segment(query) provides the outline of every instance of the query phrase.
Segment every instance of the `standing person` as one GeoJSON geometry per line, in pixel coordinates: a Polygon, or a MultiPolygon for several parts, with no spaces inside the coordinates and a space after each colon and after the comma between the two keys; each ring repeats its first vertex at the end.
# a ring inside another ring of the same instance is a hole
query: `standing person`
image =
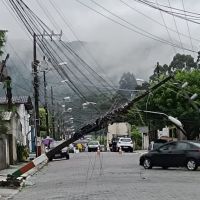
{"type": "Polygon", "coordinates": [[[77,147],[79,151],[79,152],[83,152],[82,151],[83,148],[81,143],[79,143],[78,142],[77,147]]]}

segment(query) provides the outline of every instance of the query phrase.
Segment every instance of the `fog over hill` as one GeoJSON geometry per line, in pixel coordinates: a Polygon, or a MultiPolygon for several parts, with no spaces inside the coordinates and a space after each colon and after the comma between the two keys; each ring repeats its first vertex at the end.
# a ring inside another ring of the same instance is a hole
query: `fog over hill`
{"type": "MultiPolygon", "coordinates": [[[[172,50],[170,50],[164,45],[152,41],[148,43],[147,41],[130,43],[125,40],[123,44],[120,40],[118,43],[108,42],[82,42],[75,41],[68,43],[95,71],[107,80],[111,80],[117,86],[120,78],[124,72],[130,72],[134,74],[136,78],[142,78],[148,81],[148,77],[152,74],[157,61],[158,61],[162,64],[169,63],[174,55],[172,50]],[[154,54],[156,50],[157,54],[154,54]]],[[[13,80],[13,94],[17,95],[21,95],[32,94],[32,74],[31,65],[33,57],[32,44],[31,40],[26,41],[24,40],[9,40],[6,46],[6,50],[10,55],[10,57],[7,66],[8,71],[11,76],[13,80]]],[[[54,70],[47,73],[47,82],[49,82],[48,86],[59,86],[62,79],[59,76],[54,70]]],[[[57,87],[60,89],[55,91],[59,93],[71,93],[70,89],[66,87],[57,87]]],[[[38,48],[38,60],[42,60],[42,54],[38,48]]],[[[42,78],[42,73],[43,72],[39,73],[41,86],[43,85],[42,78]]]]}

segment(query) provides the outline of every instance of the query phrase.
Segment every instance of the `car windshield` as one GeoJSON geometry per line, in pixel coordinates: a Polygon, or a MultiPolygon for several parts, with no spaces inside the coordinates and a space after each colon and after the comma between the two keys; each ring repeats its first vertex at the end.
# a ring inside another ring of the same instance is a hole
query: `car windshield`
{"type": "Polygon", "coordinates": [[[131,139],[129,138],[124,138],[120,140],[123,142],[131,142],[131,139]]]}
{"type": "Polygon", "coordinates": [[[89,142],[89,145],[98,145],[99,144],[98,141],[93,141],[89,142]]]}
{"type": "Polygon", "coordinates": [[[195,146],[200,148],[200,143],[192,142],[191,143],[192,145],[196,145],[195,146]]]}

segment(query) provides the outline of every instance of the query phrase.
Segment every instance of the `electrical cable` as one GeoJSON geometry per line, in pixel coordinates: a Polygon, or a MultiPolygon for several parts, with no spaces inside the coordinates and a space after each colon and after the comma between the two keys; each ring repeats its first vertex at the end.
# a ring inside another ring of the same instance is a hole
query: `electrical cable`
{"type": "MultiPolygon", "coordinates": [[[[73,52],[77,57],[78,55],[73,51],[70,47],[71,52],[73,52]]],[[[84,77],[89,81],[89,80],[85,75],[84,77]]],[[[103,79],[104,83],[106,81],[101,77],[103,79]]],[[[55,23],[54,23],[54,24],[58,25],[55,23]]],[[[81,60],[82,62],[84,61],[82,60],[81,60]]],[[[88,64],[87,67],[89,67],[88,64]]],[[[90,74],[93,75],[93,73],[90,74]]],[[[90,82],[91,84],[93,83],[91,82],[90,82]]],[[[76,67],[74,64],[73,65],[76,67]]],[[[96,71],[95,73],[97,74],[96,71]]],[[[76,69],[78,69],[77,67],[76,69]]],[[[83,73],[82,75],[84,75],[83,73]]],[[[40,5],[41,7],[41,4],[40,5]]],[[[69,47],[68,46],[68,48],[69,48],[69,47]]],[[[66,57],[66,54],[65,55],[66,57]]],[[[79,58],[80,60],[80,57],[79,58]]],[[[68,57],[68,59],[69,59],[69,58],[68,57]]],[[[86,64],[86,63],[85,62],[85,64],[86,64]]],[[[90,69],[91,69],[91,68],[90,67],[90,69]]],[[[79,71],[80,73],[80,70],[79,71]]],[[[94,70],[93,71],[94,73],[94,70]]],[[[88,70],[88,72],[89,72],[89,71],[88,70]]],[[[95,88],[95,85],[94,86],[95,88]]]]}
{"type": "MultiPolygon", "coordinates": [[[[149,1],[137,0],[133,0],[135,1],[142,4],[146,5],[152,8],[160,10],[168,14],[179,18],[185,20],[184,13],[180,13],[166,10],[159,8],[158,7],[153,5],[154,4],[149,3],[149,1]]],[[[193,21],[197,19],[192,17],[194,16],[188,15],[185,16],[190,16],[193,18],[187,18],[187,21],[192,22],[190,23],[200,24],[200,22],[195,21],[193,21]]],[[[171,5],[170,8],[171,9],[172,9],[171,5]]],[[[198,18],[199,20],[199,17],[198,18]]]]}
{"type": "MultiPolygon", "coordinates": [[[[58,14],[65,24],[70,30],[76,39],[80,44],[81,46],[92,59],[98,68],[102,70],[104,74],[105,75],[106,75],[105,71],[103,69],[99,64],[92,54],[91,53],[82,43],[77,35],[73,29],[67,21],[63,15],[63,13],[61,13],[61,10],[57,9],[55,5],[56,4],[53,4],[52,0],[49,1],[52,6],[57,12],[58,14]]],[[[110,80],[108,81],[110,81],[109,85],[111,82],[111,85],[114,85],[112,81],[110,80]]]]}
{"type": "MultiPolygon", "coordinates": [[[[134,7],[129,4],[123,0],[119,0],[120,2],[132,10],[140,14],[146,18],[156,23],[157,24],[158,24],[163,27],[165,27],[165,25],[164,25],[155,19],[138,10],[134,7]]],[[[178,33],[183,37],[190,38],[189,36],[183,33],[178,33]]],[[[177,33],[177,31],[169,27],[167,27],[167,29],[175,33],[177,33]]],[[[192,41],[193,40],[197,42],[200,42],[200,39],[199,39],[192,37],[192,41]]],[[[159,4],[158,4],[159,6],[161,5],[159,4]]]]}
{"type": "MultiPolygon", "coordinates": [[[[184,21],[186,21],[186,22],[189,35],[190,41],[191,46],[192,50],[194,49],[192,41],[191,36],[189,25],[187,20],[184,21]]],[[[182,4],[185,15],[185,18],[187,19],[185,8],[184,3],[184,1],[182,0],[182,4]]]]}
{"type": "MultiPolygon", "coordinates": [[[[176,47],[180,49],[183,49],[188,51],[193,52],[192,50],[185,47],[182,48],[181,46],[175,44],[171,44],[170,42],[166,40],[162,40],[151,36],[152,35],[148,35],[148,33],[144,33],[136,30],[126,25],[111,18],[105,15],[91,7],[84,3],[79,0],[76,0],[77,2],[93,11],[96,13],[97,13],[102,16],[108,19],[116,24],[120,25],[120,26],[124,27],[124,28],[136,33],[145,37],[152,39],[161,43],[167,44],[167,45],[176,47]]],[[[198,52],[194,51],[195,52],[197,53],[198,52]]]]}
{"type": "MultiPolygon", "coordinates": [[[[73,73],[69,68],[67,69],[71,71],[71,73],[73,73]]],[[[30,18],[29,16],[29,20],[32,20],[30,18]]],[[[57,46],[58,48],[60,47],[58,46],[57,46]]],[[[74,74],[73,74],[74,76],[76,75],[74,74]]],[[[78,78],[77,76],[76,78],[78,78]]],[[[92,83],[91,81],[90,83],[92,83]]],[[[38,29],[37,30],[38,32],[38,29]]],[[[65,54],[65,56],[66,56],[66,55],[65,54]]],[[[69,59],[69,58],[68,57],[68,59],[69,59]]],[[[75,65],[74,64],[74,66],[75,66],[75,65]]],[[[79,70],[79,72],[80,72],[80,71],[79,70]]],[[[85,77],[86,79],[86,76],[85,77]]]]}
{"type": "MultiPolygon", "coordinates": [[[[178,28],[174,14],[173,17],[172,15],[173,19],[177,33],[179,40],[180,44],[183,50],[183,46],[182,42],[179,31],[178,32],[178,28]]],[[[170,0],[168,0],[168,3],[171,8],[171,5],[170,0]]],[[[184,54],[184,49],[183,52],[184,54]]],[[[172,9],[171,10],[172,12],[172,9]]],[[[161,10],[160,11],[161,13],[161,10]]]]}
{"type": "MultiPolygon", "coordinates": [[[[174,43],[170,34],[167,26],[163,15],[161,11],[160,12],[160,13],[162,20],[167,32],[169,39],[171,42],[172,43],[174,43]]],[[[173,49],[175,53],[176,55],[177,53],[177,52],[174,46],[173,49]]],[[[159,8],[158,1],[156,0],[156,1],[156,3],[159,8]]],[[[192,48],[192,50],[193,50],[193,49],[192,48]]]]}

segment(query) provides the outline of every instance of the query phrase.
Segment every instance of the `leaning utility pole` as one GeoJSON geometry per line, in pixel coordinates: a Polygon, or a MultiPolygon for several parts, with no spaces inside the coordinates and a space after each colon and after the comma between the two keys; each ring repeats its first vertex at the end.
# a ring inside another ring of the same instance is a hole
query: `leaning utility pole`
{"type": "Polygon", "coordinates": [[[44,107],[45,111],[46,125],[47,136],[49,136],[49,118],[48,120],[49,116],[48,118],[48,112],[47,97],[47,88],[46,77],[46,73],[44,69],[43,73],[44,85],[44,97],[45,103],[44,107]]]}
{"type": "Polygon", "coordinates": [[[38,68],[39,61],[37,60],[36,45],[36,38],[37,36],[34,32],[33,37],[33,62],[32,66],[33,70],[34,81],[33,86],[34,84],[34,89],[35,107],[35,128],[36,146],[36,155],[37,157],[41,155],[41,145],[40,128],[40,124],[39,107],[39,86],[38,71],[37,66],[38,68]]]}
{"type": "Polygon", "coordinates": [[[54,110],[54,106],[53,93],[53,88],[51,85],[51,98],[52,112],[52,130],[54,140],[55,138],[55,118],[54,113],[55,115],[54,110]]]}

